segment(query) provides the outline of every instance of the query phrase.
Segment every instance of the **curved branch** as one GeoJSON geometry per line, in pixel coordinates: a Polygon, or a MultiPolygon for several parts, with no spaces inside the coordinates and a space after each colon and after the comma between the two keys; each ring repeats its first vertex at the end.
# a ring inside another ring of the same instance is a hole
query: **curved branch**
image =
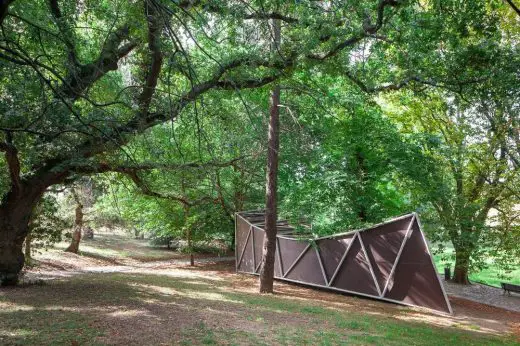
{"type": "Polygon", "coordinates": [[[152,197],[170,200],[182,203],[185,207],[192,207],[203,203],[209,201],[213,201],[213,198],[206,196],[196,200],[191,200],[186,197],[167,194],[163,194],[152,190],[139,176],[137,171],[133,170],[126,170],[128,171],[121,172],[130,178],[133,182],[140,190],[142,194],[152,197]]]}

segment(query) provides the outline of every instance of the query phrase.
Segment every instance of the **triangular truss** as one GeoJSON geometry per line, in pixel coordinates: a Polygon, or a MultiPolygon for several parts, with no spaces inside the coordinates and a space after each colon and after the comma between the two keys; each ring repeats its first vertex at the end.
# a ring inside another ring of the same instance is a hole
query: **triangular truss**
{"type": "MultiPolygon", "coordinates": [[[[275,262],[275,278],[322,288],[369,297],[400,304],[424,307],[452,314],[452,309],[443,286],[437,274],[427,242],[422,231],[418,216],[414,212],[365,229],[353,231],[315,239],[310,238],[306,239],[285,221],[279,221],[275,262]]],[[[250,211],[236,213],[236,268],[238,272],[258,274],[260,269],[264,232],[264,211],[250,211]]]]}

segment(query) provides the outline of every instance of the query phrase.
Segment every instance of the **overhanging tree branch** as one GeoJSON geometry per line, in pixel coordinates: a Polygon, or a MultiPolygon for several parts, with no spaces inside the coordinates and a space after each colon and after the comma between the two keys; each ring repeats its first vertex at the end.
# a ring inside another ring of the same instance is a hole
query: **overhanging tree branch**
{"type": "Polygon", "coordinates": [[[163,194],[152,190],[138,175],[138,171],[134,170],[127,170],[119,173],[124,174],[130,178],[133,182],[140,190],[141,193],[148,196],[156,198],[165,199],[182,203],[184,206],[189,207],[195,206],[209,201],[213,201],[213,197],[205,196],[196,200],[191,200],[186,197],[168,194],[163,194]]]}
{"type": "MultiPolygon", "coordinates": [[[[261,60],[254,57],[238,58],[224,64],[220,64],[216,72],[205,81],[194,85],[174,102],[167,112],[150,112],[149,108],[161,70],[162,55],[160,51],[159,35],[164,24],[159,13],[159,9],[152,0],[144,0],[149,32],[148,36],[151,60],[142,92],[137,98],[138,106],[134,116],[128,121],[89,138],[71,149],[45,161],[33,168],[34,176],[47,172],[54,172],[58,171],[64,174],[70,169],[74,172],[73,168],[78,159],[87,161],[98,154],[115,150],[125,144],[135,135],[143,132],[149,128],[166,121],[175,119],[186,106],[209,90],[218,89],[235,90],[260,87],[275,81],[282,77],[287,69],[294,67],[299,53],[295,51],[288,54],[289,58],[283,59],[278,58],[261,60]],[[225,77],[229,72],[248,65],[265,67],[275,70],[261,77],[253,78],[241,78],[225,77]]],[[[78,98],[103,75],[110,70],[117,69],[118,60],[133,49],[137,43],[132,42],[121,45],[128,37],[128,27],[124,26],[109,36],[100,56],[95,62],[84,66],[79,74],[69,75],[60,92],[74,100],[78,98]]],[[[375,24],[365,25],[362,30],[363,35],[356,34],[333,48],[334,49],[320,58],[325,59],[334,56],[342,50],[355,44],[365,37],[373,34],[383,26],[384,9],[389,6],[397,6],[397,1],[387,0],[380,0],[377,7],[377,17],[375,24]]],[[[303,56],[304,60],[313,58],[308,56],[303,56]]]]}
{"type": "Polygon", "coordinates": [[[8,12],[9,5],[13,3],[15,1],[13,0],[0,0],[0,25],[2,24],[8,12]]]}
{"type": "MultiPolygon", "coordinates": [[[[401,3],[397,0],[380,0],[377,6],[377,16],[375,24],[372,24],[371,18],[368,15],[365,20],[361,29],[351,37],[336,44],[328,51],[324,53],[315,53],[306,55],[308,58],[314,60],[325,60],[334,56],[346,48],[356,44],[365,38],[375,35],[382,27],[384,22],[384,12],[387,7],[397,7],[401,3]]],[[[328,35],[323,41],[327,41],[331,39],[328,35]]]]}
{"type": "Polygon", "coordinates": [[[82,164],[78,163],[75,165],[69,165],[67,168],[77,173],[88,174],[111,172],[125,173],[131,171],[135,171],[152,170],[156,169],[173,171],[178,170],[197,169],[220,168],[229,167],[246,158],[246,156],[242,156],[226,161],[220,162],[216,161],[200,162],[191,162],[178,164],[170,163],[146,162],[140,163],[124,164],[100,162],[86,162],[82,164]]]}
{"type": "Polygon", "coordinates": [[[98,80],[110,71],[117,70],[119,60],[129,54],[137,45],[137,41],[129,39],[129,25],[124,25],[109,35],[97,59],[89,64],[83,65],[78,64],[69,69],[68,74],[65,78],[64,84],[58,91],[63,97],[75,100],[77,99],[98,80]],[[128,42],[123,44],[124,40],[128,42]]]}
{"type": "Polygon", "coordinates": [[[73,33],[70,28],[66,22],[66,20],[63,16],[57,0],[49,0],[49,6],[51,13],[58,28],[62,36],[62,39],[65,44],[67,48],[68,52],[69,63],[73,66],[79,66],[79,63],[77,59],[76,46],[75,48],[73,33]]]}
{"type": "Polygon", "coordinates": [[[146,75],[145,83],[142,92],[138,97],[139,111],[142,114],[146,114],[150,106],[152,98],[156,88],[163,61],[163,56],[160,45],[160,38],[161,32],[164,27],[164,20],[159,14],[158,9],[153,1],[147,0],[144,4],[144,9],[147,20],[148,28],[148,47],[150,51],[150,57],[151,61],[148,68],[146,75]]]}

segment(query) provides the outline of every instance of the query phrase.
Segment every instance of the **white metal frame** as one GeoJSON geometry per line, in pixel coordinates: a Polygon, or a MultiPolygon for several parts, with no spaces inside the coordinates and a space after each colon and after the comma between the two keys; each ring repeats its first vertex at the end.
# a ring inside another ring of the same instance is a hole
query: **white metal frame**
{"type": "Polygon", "coordinates": [[[316,238],[313,240],[329,239],[333,239],[352,234],[358,232],[363,232],[368,231],[381,226],[392,223],[396,221],[410,217],[411,217],[416,213],[410,213],[391,219],[387,220],[383,222],[376,224],[364,229],[358,229],[326,236],[316,238]]]}

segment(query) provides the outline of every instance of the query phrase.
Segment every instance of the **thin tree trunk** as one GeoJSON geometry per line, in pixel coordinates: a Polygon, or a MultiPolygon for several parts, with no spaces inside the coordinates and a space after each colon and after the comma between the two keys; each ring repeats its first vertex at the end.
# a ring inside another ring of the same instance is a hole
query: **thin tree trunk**
{"type": "Polygon", "coordinates": [[[192,238],[191,229],[188,229],[187,232],[187,239],[189,252],[190,258],[190,265],[193,266],[194,266],[194,258],[193,249],[192,238]]]}
{"type": "MultiPolygon", "coordinates": [[[[358,167],[357,168],[357,174],[359,182],[357,188],[359,193],[358,197],[364,196],[365,192],[364,190],[367,182],[366,170],[365,163],[365,159],[362,152],[361,152],[360,148],[356,148],[356,159],[358,167]]],[[[367,222],[367,211],[364,203],[361,199],[361,202],[358,202],[358,217],[361,222],[367,222]]]]}
{"type": "Polygon", "coordinates": [[[27,265],[31,265],[32,261],[31,250],[32,252],[31,246],[32,240],[32,236],[30,232],[26,237],[25,242],[24,250],[25,260],[25,264],[27,265]]]}
{"type": "MultiPolygon", "coordinates": [[[[277,187],[279,140],[279,115],[280,89],[279,85],[275,85],[271,93],[268,141],[267,170],[266,179],[266,194],[265,235],[263,245],[263,253],[260,274],[260,293],[273,293],[274,268],[276,245],[276,239],[277,229],[276,225],[277,217],[277,187]]],[[[274,38],[273,51],[277,51],[280,45],[281,27],[279,20],[273,20],[273,26],[274,38]]]]}
{"type": "Polygon", "coordinates": [[[79,199],[75,191],[73,189],[73,194],[77,205],[75,211],[75,220],[74,231],[72,236],[71,243],[65,251],[70,252],[77,254],[79,250],[80,241],[81,241],[83,222],[83,206],[79,199]]]}
{"type": "MultiPolygon", "coordinates": [[[[190,266],[194,266],[193,242],[192,239],[192,231],[191,226],[190,226],[186,228],[186,238],[188,246],[189,253],[190,259],[190,266]]],[[[190,213],[190,207],[186,204],[184,204],[184,211],[185,223],[187,226],[188,222],[188,218],[190,213]]],[[[185,189],[184,182],[183,180],[181,187],[183,195],[185,195],[185,189]]]]}

